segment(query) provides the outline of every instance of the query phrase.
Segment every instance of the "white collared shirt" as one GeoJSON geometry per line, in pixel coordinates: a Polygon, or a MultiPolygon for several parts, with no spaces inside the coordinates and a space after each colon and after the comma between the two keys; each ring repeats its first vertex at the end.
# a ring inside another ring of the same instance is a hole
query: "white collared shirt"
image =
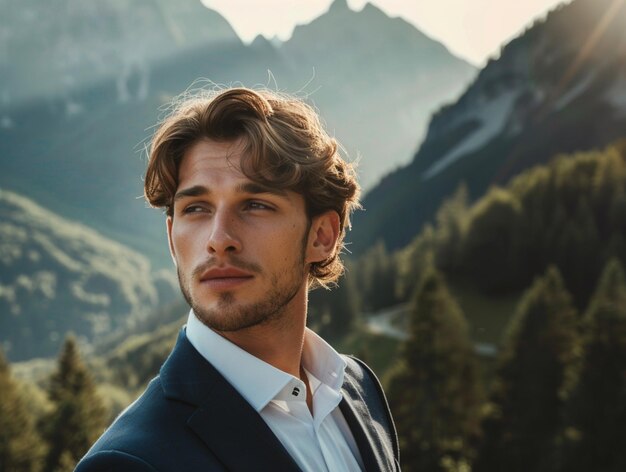
{"type": "Polygon", "coordinates": [[[250,354],[208,328],[190,311],[186,328],[187,337],[196,350],[209,361],[261,416],[302,470],[337,472],[362,470],[363,464],[356,442],[349,427],[338,406],[343,397],[340,391],[343,380],[346,363],[337,352],[315,333],[307,328],[305,334],[302,361],[313,395],[313,416],[308,407],[306,401],[307,390],[305,385],[300,379],[280,370],[250,354]]]}

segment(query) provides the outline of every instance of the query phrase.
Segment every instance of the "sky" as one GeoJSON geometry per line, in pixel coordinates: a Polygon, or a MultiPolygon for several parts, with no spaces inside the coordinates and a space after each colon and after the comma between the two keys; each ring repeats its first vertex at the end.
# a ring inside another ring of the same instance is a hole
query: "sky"
{"type": "MultiPolygon", "coordinates": [[[[452,53],[478,66],[483,66],[489,58],[499,56],[500,47],[519,34],[537,18],[541,18],[563,0],[370,0],[391,17],[400,16],[414,25],[422,32],[444,44],[452,53]]],[[[295,25],[307,23],[327,10],[333,0],[202,0],[206,5],[222,14],[245,42],[251,42],[259,33],[270,38],[276,36],[284,41],[290,37],[295,25]]],[[[360,11],[368,0],[347,0],[351,10],[360,11]]]]}

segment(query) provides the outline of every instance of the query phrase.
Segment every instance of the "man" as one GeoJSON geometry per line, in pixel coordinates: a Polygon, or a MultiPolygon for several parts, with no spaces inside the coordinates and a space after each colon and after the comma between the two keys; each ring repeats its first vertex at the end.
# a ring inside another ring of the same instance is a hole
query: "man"
{"type": "Polygon", "coordinates": [[[399,470],[397,436],[384,395],[374,374],[359,360],[340,355],[305,326],[308,290],[335,282],[344,270],[339,255],[351,211],[358,205],[358,187],[352,167],[338,156],[337,144],[322,128],[315,112],[301,101],[268,92],[237,88],[183,103],[161,126],[153,139],[145,181],[145,196],[152,206],[166,209],[169,245],[184,296],[191,307],[188,321],[167,361],[139,399],[120,415],[77,466],[77,471],[308,471],[399,470]]]}

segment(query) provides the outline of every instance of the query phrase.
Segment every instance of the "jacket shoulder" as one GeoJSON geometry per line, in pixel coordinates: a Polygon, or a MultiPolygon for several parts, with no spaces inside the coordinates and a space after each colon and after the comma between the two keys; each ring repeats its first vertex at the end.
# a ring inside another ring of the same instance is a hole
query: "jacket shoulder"
{"type": "Polygon", "coordinates": [[[144,460],[136,456],[122,451],[114,450],[101,450],[85,457],[76,467],[75,472],[157,472],[157,470],[144,460]]]}
{"type": "Polygon", "coordinates": [[[185,452],[189,446],[189,431],[186,426],[186,421],[193,408],[184,403],[169,400],[164,396],[160,377],[153,379],[142,395],[116,418],[112,425],[107,429],[78,464],[76,471],[83,472],[117,471],[136,470],[141,471],[176,470],[171,463],[176,455],[185,452]],[[169,445],[166,449],[163,444],[169,445]]]}
{"type": "Polygon", "coordinates": [[[397,462],[399,462],[399,445],[395,426],[386,396],[379,380],[370,367],[363,361],[351,355],[342,355],[347,364],[346,369],[346,375],[350,377],[357,388],[373,419],[383,426],[392,444],[394,455],[397,462]]]}

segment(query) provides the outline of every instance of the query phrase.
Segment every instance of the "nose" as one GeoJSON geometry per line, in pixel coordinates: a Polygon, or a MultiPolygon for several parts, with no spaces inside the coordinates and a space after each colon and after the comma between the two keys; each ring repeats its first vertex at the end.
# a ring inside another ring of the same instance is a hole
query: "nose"
{"type": "Polygon", "coordinates": [[[211,254],[216,256],[232,253],[236,253],[240,252],[242,247],[241,242],[236,235],[236,220],[234,216],[225,211],[216,211],[211,221],[211,228],[207,246],[207,251],[211,254]]]}

